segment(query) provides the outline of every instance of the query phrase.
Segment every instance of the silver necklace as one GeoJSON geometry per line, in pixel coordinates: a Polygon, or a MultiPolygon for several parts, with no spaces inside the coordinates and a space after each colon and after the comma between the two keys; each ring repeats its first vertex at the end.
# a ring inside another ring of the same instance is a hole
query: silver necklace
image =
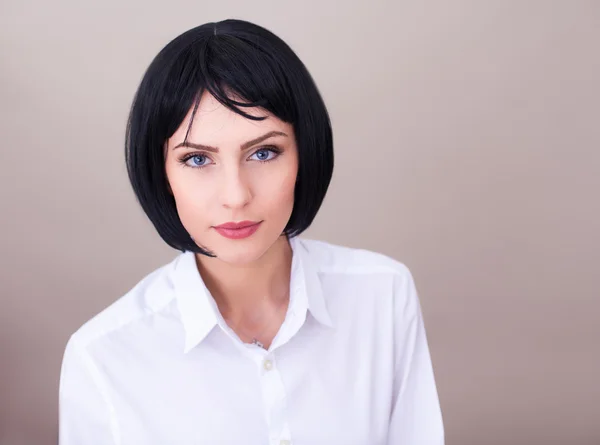
{"type": "Polygon", "coordinates": [[[235,326],[235,330],[239,331],[246,337],[251,338],[251,344],[259,347],[265,349],[264,344],[258,339],[262,336],[269,326],[271,321],[278,315],[281,308],[285,303],[289,302],[289,298],[285,298],[276,308],[273,315],[268,319],[268,322],[258,334],[254,335],[248,335],[247,332],[240,328],[239,324],[235,326]]]}

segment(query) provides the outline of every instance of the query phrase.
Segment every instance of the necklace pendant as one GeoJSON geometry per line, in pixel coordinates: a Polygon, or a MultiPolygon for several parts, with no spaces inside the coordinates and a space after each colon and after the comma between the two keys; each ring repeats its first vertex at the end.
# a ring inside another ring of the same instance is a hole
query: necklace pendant
{"type": "Polygon", "coordinates": [[[254,338],[253,337],[252,344],[264,349],[264,346],[258,339],[254,338]]]}

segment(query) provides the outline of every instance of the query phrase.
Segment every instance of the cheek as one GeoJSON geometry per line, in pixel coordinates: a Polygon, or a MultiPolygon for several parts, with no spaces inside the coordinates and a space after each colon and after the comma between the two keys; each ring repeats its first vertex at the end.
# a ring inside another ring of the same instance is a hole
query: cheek
{"type": "Polygon", "coordinates": [[[270,212],[280,214],[283,219],[290,216],[294,203],[294,195],[296,179],[296,173],[292,168],[286,173],[278,174],[269,181],[263,181],[261,185],[261,194],[264,198],[263,202],[268,202],[270,212]]]}
{"type": "Polygon", "coordinates": [[[171,167],[167,167],[167,175],[169,183],[176,205],[178,214],[183,225],[189,231],[193,230],[193,226],[202,225],[204,221],[210,213],[207,205],[211,202],[211,195],[210,184],[201,183],[201,176],[195,174],[180,166],[171,167]]]}
{"type": "Polygon", "coordinates": [[[190,187],[182,187],[184,188],[174,190],[174,194],[178,215],[184,227],[190,232],[194,232],[196,226],[205,226],[207,222],[205,220],[210,213],[206,205],[206,201],[198,194],[193,192],[194,189],[190,187]]]}

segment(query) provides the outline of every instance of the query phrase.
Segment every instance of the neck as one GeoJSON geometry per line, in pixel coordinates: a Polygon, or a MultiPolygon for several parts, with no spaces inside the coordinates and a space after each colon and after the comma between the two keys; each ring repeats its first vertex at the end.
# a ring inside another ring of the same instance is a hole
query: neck
{"type": "Polygon", "coordinates": [[[217,258],[213,258],[197,255],[196,260],[199,271],[208,289],[215,300],[223,317],[230,320],[254,319],[282,304],[283,300],[287,300],[289,290],[292,256],[292,250],[286,237],[281,235],[263,256],[253,263],[240,266],[225,263],[217,258]]]}

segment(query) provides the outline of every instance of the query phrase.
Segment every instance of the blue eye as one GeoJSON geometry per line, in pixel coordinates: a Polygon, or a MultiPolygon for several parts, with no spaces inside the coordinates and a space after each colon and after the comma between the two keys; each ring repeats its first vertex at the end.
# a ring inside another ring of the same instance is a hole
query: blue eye
{"type": "Polygon", "coordinates": [[[201,167],[207,165],[206,162],[209,158],[203,155],[195,155],[191,156],[185,160],[185,164],[191,167],[201,167]]]}
{"type": "MultiPolygon", "coordinates": [[[[210,157],[201,153],[189,154],[183,157],[179,162],[188,167],[197,168],[197,169],[205,167],[214,163],[210,157]]],[[[282,150],[275,147],[267,147],[257,150],[249,159],[257,160],[260,162],[268,162],[277,158],[281,154],[282,150]]]]}
{"type": "Polygon", "coordinates": [[[261,149],[255,152],[252,156],[257,156],[258,160],[263,162],[271,160],[275,158],[279,153],[274,149],[270,149],[264,148],[266,149],[261,149]]]}

